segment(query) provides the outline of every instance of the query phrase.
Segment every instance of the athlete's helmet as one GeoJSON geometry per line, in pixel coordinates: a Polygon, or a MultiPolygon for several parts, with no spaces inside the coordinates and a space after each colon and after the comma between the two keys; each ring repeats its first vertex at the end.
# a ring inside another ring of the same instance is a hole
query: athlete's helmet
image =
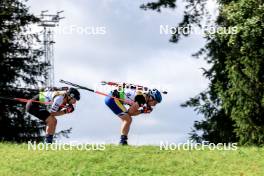
{"type": "Polygon", "coordinates": [[[70,88],[67,92],[67,95],[71,97],[76,99],[78,102],[80,99],[80,94],[78,90],[74,88],[70,88]]]}
{"type": "Polygon", "coordinates": [[[155,100],[159,103],[162,101],[162,96],[160,92],[160,91],[157,90],[157,89],[153,89],[149,91],[149,95],[155,100]]]}

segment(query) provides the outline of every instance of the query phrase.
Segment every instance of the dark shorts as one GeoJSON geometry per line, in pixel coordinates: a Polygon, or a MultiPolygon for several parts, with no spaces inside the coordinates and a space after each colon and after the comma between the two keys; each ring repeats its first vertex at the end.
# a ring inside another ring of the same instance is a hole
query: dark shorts
{"type": "MultiPolygon", "coordinates": [[[[29,101],[26,105],[26,112],[27,112],[32,115],[40,119],[41,121],[42,119],[45,123],[45,120],[50,116],[50,112],[47,109],[46,105],[35,102],[29,101]]],[[[31,100],[38,101],[39,101],[39,95],[37,95],[31,100]]]]}
{"type": "MultiPolygon", "coordinates": [[[[121,116],[127,113],[127,109],[126,108],[119,100],[109,97],[105,97],[105,104],[111,109],[113,113],[119,116],[121,116]]],[[[112,94],[109,94],[109,96],[112,96],[112,94]]]]}

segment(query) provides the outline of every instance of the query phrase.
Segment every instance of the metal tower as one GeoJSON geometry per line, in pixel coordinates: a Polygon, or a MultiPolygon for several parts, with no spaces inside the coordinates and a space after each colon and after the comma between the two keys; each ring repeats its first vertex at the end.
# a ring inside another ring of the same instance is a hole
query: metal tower
{"type": "Polygon", "coordinates": [[[48,87],[53,87],[54,85],[54,41],[54,37],[53,39],[54,33],[53,28],[59,25],[59,21],[65,17],[60,17],[60,14],[64,11],[58,11],[55,15],[51,14],[47,14],[48,10],[44,11],[41,11],[40,20],[40,26],[44,28],[43,33],[43,43],[44,61],[49,65],[48,70],[48,74],[46,79],[45,80],[45,86],[48,87]]]}

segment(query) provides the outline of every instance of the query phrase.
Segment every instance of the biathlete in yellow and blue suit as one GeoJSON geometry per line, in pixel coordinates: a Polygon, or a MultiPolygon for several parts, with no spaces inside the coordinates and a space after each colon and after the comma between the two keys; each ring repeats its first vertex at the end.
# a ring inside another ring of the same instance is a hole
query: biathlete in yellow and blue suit
{"type": "Polygon", "coordinates": [[[140,91],[136,89],[130,89],[124,88],[120,90],[118,89],[117,89],[110,92],[109,96],[105,98],[105,103],[112,111],[112,112],[120,118],[122,122],[121,129],[121,133],[120,142],[118,142],[122,145],[127,145],[128,135],[129,131],[132,121],[132,116],[136,116],[143,113],[151,113],[153,109],[151,108],[162,101],[162,97],[161,93],[157,89],[153,89],[146,92],[140,91]],[[129,108],[126,108],[125,105],[129,105],[129,108]],[[111,98],[111,96],[115,97],[117,98],[111,98]],[[127,103],[127,102],[131,102],[132,103],[127,103]]]}

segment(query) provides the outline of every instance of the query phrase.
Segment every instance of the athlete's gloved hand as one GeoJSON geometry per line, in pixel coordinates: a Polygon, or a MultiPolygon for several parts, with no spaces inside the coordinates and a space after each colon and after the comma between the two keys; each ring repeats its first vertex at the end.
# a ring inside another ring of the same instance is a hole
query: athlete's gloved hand
{"type": "Polygon", "coordinates": [[[146,113],[144,114],[151,113],[153,109],[149,106],[144,106],[142,110],[141,109],[141,113],[146,113]]]}
{"type": "Polygon", "coordinates": [[[72,113],[74,110],[74,108],[72,104],[71,104],[67,106],[66,107],[64,111],[66,113],[72,113]]]}

